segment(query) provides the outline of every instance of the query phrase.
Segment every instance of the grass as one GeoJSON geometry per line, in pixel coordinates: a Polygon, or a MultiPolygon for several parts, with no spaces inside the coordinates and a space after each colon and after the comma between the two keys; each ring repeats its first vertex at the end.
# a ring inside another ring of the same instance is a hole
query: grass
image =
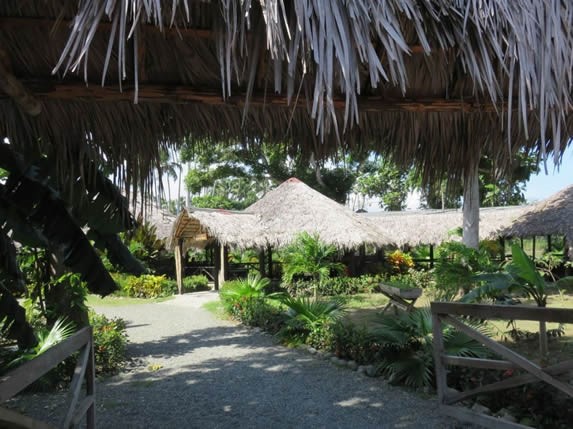
{"type": "Polygon", "coordinates": [[[228,318],[225,312],[222,302],[219,300],[213,300],[215,301],[210,301],[203,304],[201,307],[210,312],[214,315],[219,318],[228,318]]]}
{"type": "Polygon", "coordinates": [[[101,306],[126,306],[143,304],[156,303],[168,301],[174,299],[174,296],[163,297],[152,299],[135,298],[129,297],[125,297],[110,295],[102,298],[98,295],[93,294],[89,294],[87,298],[86,303],[88,307],[101,306]]]}

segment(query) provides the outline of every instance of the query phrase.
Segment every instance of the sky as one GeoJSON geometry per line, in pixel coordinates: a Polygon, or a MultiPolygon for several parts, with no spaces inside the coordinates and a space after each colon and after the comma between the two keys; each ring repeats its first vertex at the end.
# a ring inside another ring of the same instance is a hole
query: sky
{"type": "Polygon", "coordinates": [[[528,203],[532,203],[544,199],[569,185],[573,185],[573,145],[570,145],[563,154],[561,165],[556,169],[552,159],[547,161],[547,175],[542,167],[540,173],[534,176],[526,183],[525,196],[528,203]]]}

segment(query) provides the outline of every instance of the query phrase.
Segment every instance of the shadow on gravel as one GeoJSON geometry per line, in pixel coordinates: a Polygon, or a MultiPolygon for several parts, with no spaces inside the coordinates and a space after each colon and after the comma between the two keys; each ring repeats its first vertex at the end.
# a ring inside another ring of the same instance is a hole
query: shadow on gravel
{"type": "MultiPolygon", "coordinates": [[[[214,327],[194,330],[182,335],[176,335],[162,338],[152,341],[130,344],[128,346],[128,352],[131,358],[143,358],[147,356],[160,357],[177,357],[185,355],[199,348],[227,347],[231,346],[249,348],[253,343],[253,336],[248,330],[233,326],[225,326],[221,327],[214,327]]],[[[262,337],[260,334],[256,334],[260,337],[265,339],[265,344],[271,344],[276,342],[269,337],[262,337]]]]}
{"type": "Polygon", "coordinates": [[[337,427],[375,428],[386,427],[417,428],[449,428],[437,413],[434,402],[421,399],[403,390],[386,385],[381,379],[367,378],[347,369],[336,367],[300,351],[287,349],[278,345],[274,338],[238,327],[226,326],[194,330],[188,334],[169,337],[130,346],[130,353],[137,358],[157,357],[177,359],[177,363],[153,370],[138,371],[104,383],[99,390],[101,396],[99,421],[103,427],[120,427],[119,420],[129,423],[128,427],[244,427],[248,428],[337,427]]]}

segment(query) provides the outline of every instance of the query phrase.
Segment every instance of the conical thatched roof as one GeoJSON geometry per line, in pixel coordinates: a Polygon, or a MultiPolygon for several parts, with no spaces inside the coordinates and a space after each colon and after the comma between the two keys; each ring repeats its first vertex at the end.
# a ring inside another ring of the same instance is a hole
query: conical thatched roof
{"type": "MultiPolygon", "coordinates": [[[[460,239],[451,233],[458,228],[461,228],[463,223],[463,214],[461,210],[420,210],[418,211],[388,212],[365,213],[360,215],[365,217],[384,233],[392,239],[393,244],[400,246],[406,245],[415,246],[421,244],[432,244],[437,245],[445,241],[460,239]]],[[[494,239],[501,236],[501,230],[510,224],[529,208],[525,206],[510,206],[506,207],[480,208],[480,239],[494,239]]]]}
{"type": "Polygon", "coordinates": [[[78,157],[87,156],[120,170],[120,179],[143,188],[152,167],[159,163],[159,148],[184,141],[231,140],[245,142],[274,141],[322,158],[343,145],[395,154],[405,165],[417,160],[428,173],[447,169],[451,177],[459,177],[465,167],[484,152],[496,158],[500,167],[519,144],[544,150],[550,138],[556,150],[568,143],[571,132],[573,25],[573,6],[567,1],[512,0],[469,1],[433,0],[339,1],[219,0],[125,1],[5,0],[0,2],[0,132],[22,151],[51,155],[62,170],[79,169],[78,157]]]}
{"type": "Polygon", "coordinates": [[[193,247],[201,249],[214,242],[237,248],[252,248],[263,247],[266,243],[263,236],[259,216],[248,213],[218,209],[195,209],[188,211],[184,210],[179,214],[172,227],[169,246],[173,248],[179,239],[183,240],[184,249],[193,247]]]}
{"type": "Polygon", "coordinates": [[[512,223],[512,225],[502,230],[503,236],[528,237],[554,234],[565,236],[569,243],[573,243],[573,184],[546,199],[532,206],[512,223]]]}
{"type": "Polygon", "coordinates": [[[300,232],[307,232],[311,234],[318,234],[323,242],[334,245],[339,248],[356,248],[363,244],[372,244],[381,245],[389,243],[391,240],[364,219],[347,208],[337,203],[295,178],[291,178],[269,192],[261,199],[245,210],[260,217],[264,233],[269,244],[274,247],[282,247],[293,241],[300,232]]]}

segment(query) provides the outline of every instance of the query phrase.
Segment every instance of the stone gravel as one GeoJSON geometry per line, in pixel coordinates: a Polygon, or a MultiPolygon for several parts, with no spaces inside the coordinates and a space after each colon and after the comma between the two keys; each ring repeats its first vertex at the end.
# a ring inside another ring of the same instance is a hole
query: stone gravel
{"type": "MultiPolygon", "coordinates": [[[[112,317],[120,317],[128,321],[129,353],[134,361],[127,371],[97,383],[97,426],[101,428],[407,428],[458,428],[456,422],[438,415],[436,399],[426,399],[413,392],[388,385],[380,378],[371,378],[311,354],[304,350],[284,348],[272,336],[217,318],[201,307],[205,301],[219,299],[213,291],[179,296],[167,302],[119,307],[97,307],[96,311],[112,317]]],[[[66,395],[33,394],[15,398],[8,405],[30,415],[57,424],[65,412],[66,395]]]]}

